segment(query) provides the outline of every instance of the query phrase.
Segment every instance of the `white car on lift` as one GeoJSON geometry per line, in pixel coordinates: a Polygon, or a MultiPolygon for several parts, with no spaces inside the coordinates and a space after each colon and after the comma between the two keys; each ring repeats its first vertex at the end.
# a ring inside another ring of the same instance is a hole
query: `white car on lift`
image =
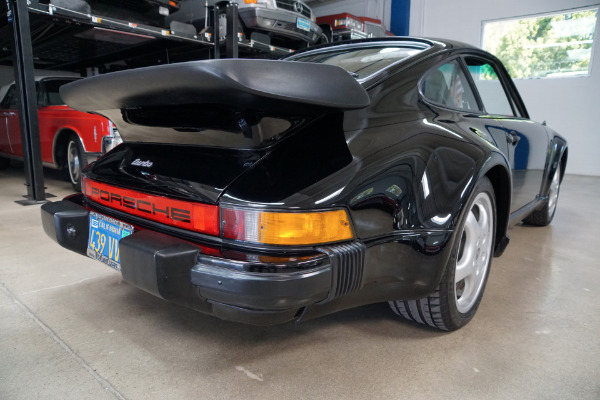
{"type": "Polygon", "coordinates": [[[218,20],[219,28],[223,41],[226,30],[226,19],[225,8],[228,4],[237,3],[240,25],[238,31],[248,39],[268,44],[296,49],[320,43],[327,40],[322,30],[316,22],[316,17],[309,6],[301,0],[241,0],[233,1],[209,0],[205,6],[204,2],[187,1],[181,2],[179,11],[167,18],[171,21],[193,24],[198,32],[206,31],[210,24],[211,19],[210,12],[215,6],[221,9],[218,20]]]}

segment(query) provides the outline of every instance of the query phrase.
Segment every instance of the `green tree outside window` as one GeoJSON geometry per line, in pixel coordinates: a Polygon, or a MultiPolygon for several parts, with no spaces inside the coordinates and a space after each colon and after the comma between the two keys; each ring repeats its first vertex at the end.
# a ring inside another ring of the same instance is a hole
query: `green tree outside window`
{"type": "MultiPolygon", "coordinates": [[[[498,57],[504,64],[513,78],[522,79],[590,75],[591,58],[598,8],[590,9],[536,17],[508,20],[484,22],[483,31],[483,48],[498,57]]],[[[490,76],[484,76],[483,79],[494,79],[490,76]]]]}

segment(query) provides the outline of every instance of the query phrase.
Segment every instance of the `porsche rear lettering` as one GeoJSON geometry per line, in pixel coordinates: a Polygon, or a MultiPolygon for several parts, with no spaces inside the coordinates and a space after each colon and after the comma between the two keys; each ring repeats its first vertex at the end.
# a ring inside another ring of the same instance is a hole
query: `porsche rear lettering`
{"type": "Polygon", "coordinates": [[[219,223],[218,219],[219,209],[217,205],[185,201],[114,186],[89,179],[84,177],[82,181],[82,191],[86,197],[108,208],[144,219],[180,228],[215,236],[219,234],[219,223]]]}
{"type": "Polygon", "coordinates": [[[160,205],[152,201],[143,200],[102,189],[92,186],[90,189],[90,194],[92,198],[108,204],[110,206],[123,209],[125,208],[157,216],[163,218],[171,219],[175,221],[191,224],[191,210],[165,205],[160,205]]]}

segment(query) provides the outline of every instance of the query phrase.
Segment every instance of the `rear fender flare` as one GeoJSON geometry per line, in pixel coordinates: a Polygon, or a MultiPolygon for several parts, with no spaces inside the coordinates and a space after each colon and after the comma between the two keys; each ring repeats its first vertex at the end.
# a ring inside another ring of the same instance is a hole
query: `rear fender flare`
{"type": "Polygon", "coordinates": [[[540,196],[543,197],[548,196],[551,182],[555,172],[560,162],[561,172],[560,181],[562,182],[565,172],[568,155],[568,149],[567,142],[562,138],[558,136],[554,136],[550,144],[549,153],[546,166],[546,172],[545,172],[540,191],[540,196]]]}
{"type": "Polygon", "coordinates": [[[499,257],[503,252],[508,242],[508,237],[507,233],[510,219],[510,209],[512,198],[512,177],[509,165],[504,157],[497,155],[498,161],[504,160],[504,162],[495,162],[488,168],[484,170],[482,176],[487,176],[490,180],[494,189],[496,208],[496,222],[495,233],[494,256],[499,257]]]}
{"type": "MultiPolygon", "coordinates": [[[[505,249],[508,243],[509,238],[507,234],[510,216],[510,208],[512,197],[512,177],[510,167],[506,157],[497,152],[493,152],[483,161],[483,165],[476,176],[464,189],[465,199],[470,199],[473,194],[473,190],[480,179],[487,177],[491,182],[494,189],[496,208],[496,221],[495,232],[494,257],[499,257],[505,249]]],[[[460,219],[465,211],[461,205],[461,211],[454,216],[456,222],[460,221],[460,219]]],[[[450,242],[451,243],[458,239],[455,231],[450,242]]],[[[468,204],[468,200],[461,204],[468,204]]],[[[457,222],[454,226],[458,226],[457,222]]]]}
{"type": "Polygon", "coordinates": [[[66,160],[66,147],[68,140],[71,135],[75,135],[85,152],[86,150],[83,142],[78,132],[70,128],[61,128],[54,137],[53,144],[53,161],[55,168],[59,169],[65,166],[66,160]]]}

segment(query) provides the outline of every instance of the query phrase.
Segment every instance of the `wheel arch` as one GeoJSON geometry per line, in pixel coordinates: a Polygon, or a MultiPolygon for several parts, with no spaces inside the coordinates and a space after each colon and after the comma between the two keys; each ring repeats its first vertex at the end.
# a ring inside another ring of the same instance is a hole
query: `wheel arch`
{"type": "Polygon", "coordinates": [[[567,161],[568,159],[568,147],[565,147],[565,148],[561,156],[560,155],[561,171],[560,181],[562,182],[563,179],[565,174],[567,161]]]}
{"type": "Polygon", "coordinates": [[[563,180],[565,173],[568,156],[568,146],[566,140],[559,136],[554,136],[550,145],[550,152],[548,159],[540,193],[541,197],[547,196],[549,192],[552,179],[556,170],[560,162],[560,183],[563,180]]]}
{"type": "Polygon", "coordinates": [[[512,194],[512,185],[510,172],[505,165],[497,164],[485,172],[484,176],[488,177],[493,187],[496,206],[496,220],[495,233],[494,256],[498,257],[502,254],[508,243],[508,237],[507,233],[510,216],[510,209],[512,194]]]}
{"type": "Polygon", "coordinates": [[[57,133],[54,138],[53,149],[53,157],[55,166],[60,169],[66,165],[67,155],[66,149],[69,138],[73,135],[76,136],[81,146],[85,149],[82,140],[80,136],[75,130],[68,128],[61,128],[57,133]]]}

